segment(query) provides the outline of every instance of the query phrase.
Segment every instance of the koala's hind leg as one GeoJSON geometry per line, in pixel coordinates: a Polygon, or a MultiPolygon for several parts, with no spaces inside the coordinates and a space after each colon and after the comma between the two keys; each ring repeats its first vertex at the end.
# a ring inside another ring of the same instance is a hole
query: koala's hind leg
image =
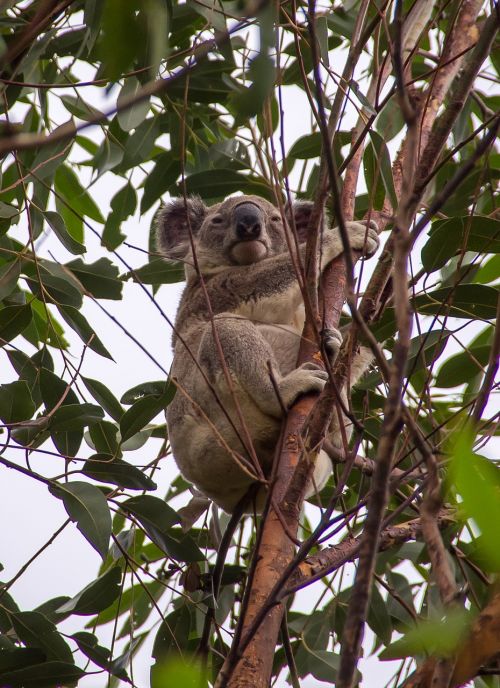
{"type": "Polygon", "coordinates": [[[305,365],[293,370],[286,375],[282,375],[279,364],[269,343],[254,324],[247,319],[228,313],[221,313],[214,318],[214,323],[207,323],[199,347],[199,361],[207,373],[209,380],[219,388],[227,389],[227,382],[223,366],[225,364],[234,384],[235,391],[244,393],[267,415],[278,418],[283,416],[283,406],[287,408],[302,394],[314,391],[321,391],[328,375],[316,366],[305,365]],[[216,331],[220,349],[214,335],[214,327],[216,331]],[[221,362],[220,348],[224,357],[224,364],[221,362]]]}

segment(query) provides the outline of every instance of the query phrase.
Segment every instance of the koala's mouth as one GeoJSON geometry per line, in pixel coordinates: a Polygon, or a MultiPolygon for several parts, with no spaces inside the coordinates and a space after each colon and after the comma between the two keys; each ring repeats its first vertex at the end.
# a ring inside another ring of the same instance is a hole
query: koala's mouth
{"type": "Polygon", "coordinates": [[[268,249],[265,243],[260,240],[244,239],[232,244],[230,251],[230,256],[235,263],[239,265],[247,265],[258,262],[266,258],[268,253],[268,249]]]}

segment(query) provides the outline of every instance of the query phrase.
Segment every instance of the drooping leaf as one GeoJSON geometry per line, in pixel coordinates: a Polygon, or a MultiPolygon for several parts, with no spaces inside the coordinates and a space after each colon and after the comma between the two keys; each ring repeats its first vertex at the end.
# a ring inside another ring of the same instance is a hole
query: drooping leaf
{"type": "Polygon", "coordinates": [[[154,285],[176,283],[185,280],[185,273],[183,265],[179,263],[168,262],[162,259],[155,259],[147,264],[136,269],[132,272],[126,273],[122,279],[132,278],[136,282],[141,282],[144,284],[152,284],[154,285]]]}
{"type": "Polygon", "coordinates": [[[34,664],[30,666],[12,671],[4,672],[0,674],[0,685],[7,686],[14,688],[56,688],[60,686],[74,686],[86,674],[83,670],[73,664],[67,662],[53,661],[48,661],[40,664],[34,664]]]}
{"type": "Polygon", "coordinates": [[[179,533],[180,537],[175,537],[170,530],[172,525],[180,520],[178,514],[162,500],[149,494],[129,499],[121,505],[124,510],[133,514],[139,521],[150,539],[163,551],[174,559],[187,562],[204,560],[204,556],[194,541],[190,536],[179,533]]]}
{"type": "Polygon", "coordinates": [[[458,645],[466,632],[468,611],[461,609],[448,612],[445,619],[437,619],[420,621],[417,626],[408,631],[403,637],[393,643],[379,655],[382,660],[387,660],[425,654],[444,656],[450,656],[458,645]]]}
{"type": "Polygon", "coordinates": [[[0,419],[5,423],[13,423],[30,419],[35,411],[35,406],[27,383],[23,380],[19,380],[5,385],[0,385],[0,419]]]}
{"type": "Polygon", "coordinates": [[[60,277],[48,274],[43,274],[40,281],[36,279],[26,278],[26,281],[30,289],[41,302],[47,301],[59,305],[66,305],[74,307],[78,309],[82,306],[82,295],[79,290],[75,288],[71,281],[65,277],[60,277]]]}
{"type": "Polygon", "coordinates": [[[57,169],[55,177],[55,186],[58,192],[67,202],[70,208],[78,214],[82,216],[87,216],[93,220],[104,224],[104,219],[100,210],[95,202],[87,191],[81,185],[75,172],[68,165],[60,165],[57,169]]]}
{"type": "Polygon", "coordinates": [[[457,435],[452,450],[452,461],[450,475],[450,480],[461,498],[460,506],[468,518],[472,519],[480,530],[483,537],[478,541],[478,545],[490,572],[500,572],[500,551],[498,547],[498,532],[497,527],[500,517],[500,470],[496,464],[484,457],[474,453],[472,449],[472,437],[467,428],[457,435]]]}
{"type": "Polygon", "coordinates": [[[444,266],[448,260],[460,251],[474,251],[480,253],[500,253],[500,221],[491,218],[475,215],[470,217],[457,217],[440,220],[433,222],[428,241],[423,248],[421,254],[423,266],[428,272],[432,272],[444,266]]]}
{"type": "Polygon", "coordinates": [[[19,260],[12,260],[0,266],[0,301],[2,301],[8,296],[9,296],[16,287],[20,274],[21,265],[19,260]]]}
{"type": "Polygon", "coordinates": [[[98,481],[111,483],[121,487],[130,489],[153,490],[157,487],[153,481],[139,469],[131,464],[119,459],[113,459],[113,456],[105,454],[95,454],[88,459],[85,463],[82,470],[83,474],[98,481]]]}
{"type": "Polygon", "coordinates": [[[48,661],[55,660],[71,663],[73,662],[73,655],[69,646],[57,630],[56,626],[51,622],[40,612],[32,611],[20,612],[10,615],[13,626],[19,639],[27,646],[37,648],[44,651],[48,661]]]}
{"type": "Polygon", "coordinates": [[[71,236],[66,227],[63,218],[57,212],[51,211],[44,211],[43,214],[45,219],[57,237],[68,251],[74,254],[81,254],[86,252],[85,246],[71,236]]]}
{"type": "Polygon", "coordinates": [[[0,310],[0,338],[6,341],[10,341],[23,332],[30,323],[32,318],[32,313],[30,305],[14,305],[12,306],[8,306],[0,310]]]}
{"type": "Polygon", "coordinates": [[[80,651],[92,661],[99,666],[109,671],[120,678],[127,679],[128,677],[126,671],[122,668],[117,671],[113,665],[114,663],[110,661],[111,651],[103,646],[99,645],[97,637],[90,633],[84,631],[75,633],[71,636],[77,644],[80,651]]]}
{"type": "Polygon", "coordinates": [[[112,356],[92,328],[86,319],[79,310],[71,306],[64,306],[60,305],[58,309],[62,317],[69,326],[77,333],[81,340],[97,353],[113,361],[112,356]]]}
{"type": "Polygon", "coordinates": [[[68,263],[65,267],[69,268],[83,285],[88,292],[98,299],[108,299],[117,300],[121,299],[122,293],[122,283],[118,278],[118,269],[108,258],[102,258],[91,264],[84,263],[81,259],[77,259],[68,263]]]}
{"type": "Polygon", "coordinates": [[[104,560],[108,551],[111,532],[111,518],[109,508],[103,494],[97,487],[81,481],[53,484],[49,489],[52,494],[62,500],[69,517],[76,522],[78,529],[104,560]]]}
{"type": "Polygon", "coordinates": [[[165,380],[159,380],[157,381],[150,381],[141,383],[126,391],[121,398],[121,403],[129,405],[135,403],[135,402],[148,396],[159,397],[165,393],[166,389],[166,384],[165,380]]]}
{"type": "Polygon", "coordinates": [[[159,396],[147,396],[137,401],[125,412],[120,421],[120,430],[123,442],[141,430],[157,415],[164,410],[173,398],[175,391],[175,385],[171,382],[166,387],[164,382],[164,392],[159,396]]]}
{"type": "Polygon", "coordinates": [[[459,318],[478,319],[494,319],[496,314],[498,290],[490,286],[475,284],[460,284],[454,287],[448,287],[417,296],[414,300],[416,309],[423,314],[436,314],[447,315],[459,318]]]}
{"type": "Polygon", "coordinates": [[[124,412],[124,410],[116,398],[103,382],[90,378],[82,376],[82,379],[87,389],[94,398],[115,421],[119,421],[124,412]]]}
{"type": "Polygon", "coordinates": [[[100,406],[83,402],[82,404],[65,404],[58,408],[51,417],[50,427],[51,431],[66,431],[79,430],[93,423],[97,422],[103,418],[104,414],[100,406]]]}
{"type": "MultiPolygon", "coordinates": [[[[118,120],[123,131],[129,131],[140,125],[146,117],[150,106],[148,97],[141,99],[138,98],[138,94],[141,88],[141,83],[134,77],[128,77],[125,81],[117,100],[118,107],[122,106],[129,100],[133,100],[133,105],[124,109],[120,109],[117,114],[118,120]]],[[[120,13],[120,8],[116,10],[120,13]]]]}
{"type": "Polygon", "coordinates": [[[103,610],[108,608],[120,594],[122,573],[119,566],[115,566],[107,571],[80,591],[79,593],[59,607],[57,611],[62,614],[70,613],[81,615],[89,615],[101,612],[103,610]]]}
{"type": "Polygon", "coordinates": [[[296,141],[292,146],[288,154],[290,158],[302,159],[306,159],[319,157],[321,150],[321,135],[318,131],[314,133],[303,136],[296,141]]]}

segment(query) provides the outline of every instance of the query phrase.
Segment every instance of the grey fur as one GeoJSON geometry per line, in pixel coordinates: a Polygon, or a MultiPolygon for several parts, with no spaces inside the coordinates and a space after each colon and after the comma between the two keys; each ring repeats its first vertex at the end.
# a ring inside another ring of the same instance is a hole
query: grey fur
{"type": "MultiPolygon", "coordinates": [[[[167,410],[169,436],[175,459],[184,477],[225,510],[232,511],[251,483],[256,472],[235,404],[235,395],[259,462],[265,474],[269,473],[284,411],[302,394],[323,388],[327,376],[323,370],[311,364],[295,367],[304,319],[302,297],[286,241],[285,231],[279,211],[266,200],[251,195],[229,199],[207,208],[200,199],[177,199],[163,207],[157,220],[158,248],[168,256],[185,261],[187,283],[177,312],[172,375],[178,386],[177,394],[167,410]],[[194,244],[197,267],[203,277],[203,289],[192,253],[194,244]]],[[[378,237],[374,228],[357,222],[348,222],[352,247],[372,256],[378,246],[378,237]]],[[[343,251],[338,229],[324,229],[322,249],[323,263],[328,264],[343,251]]],[[[320,453],[309,493],[322,488],[331,472],[331,463],[324,453],[320,453]]],[[[364,372],[372,356],[363,349],[353,362],[351,384],[364,372]]],[[[310,206],[302,202],[296,207],[299,239],[303,240],[310,206]]],[[[341,333],[335,330],[328,333],[328,351],[333,361],[342,341],[341,333]]],[[[331,439],[341,446],[338,422],[331,439]]],[[[299,249],[303,260],[305,245],[301,244],[299,249]]],[[[262,489],[259,502],[266,496],[262,489]]]]}

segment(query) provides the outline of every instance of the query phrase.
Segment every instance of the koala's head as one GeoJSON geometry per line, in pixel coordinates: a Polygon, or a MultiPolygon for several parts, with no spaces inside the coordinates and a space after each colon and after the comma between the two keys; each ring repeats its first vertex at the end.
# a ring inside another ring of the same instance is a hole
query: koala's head
{"type": "MultiPolygon", "coordinates": [[[[216,271],[229,266],[250,265],[288,250],[281,213],[269,202],[257,196],[241,196],[228,198],[221,203],[208,207],[197,197],[175,199],[162,208],[157,217],[157,247],[167,258],[184,260],[188,263],[192,262],[191,250],[193,242],[199,267],[205,273],[216,271]]],[[[299,202],[286,211],[286,218],[289,223],[293,214],[295,225],[300,241],[304,240],[310,213],[311,204],[307,202],[299,202]]]]}

